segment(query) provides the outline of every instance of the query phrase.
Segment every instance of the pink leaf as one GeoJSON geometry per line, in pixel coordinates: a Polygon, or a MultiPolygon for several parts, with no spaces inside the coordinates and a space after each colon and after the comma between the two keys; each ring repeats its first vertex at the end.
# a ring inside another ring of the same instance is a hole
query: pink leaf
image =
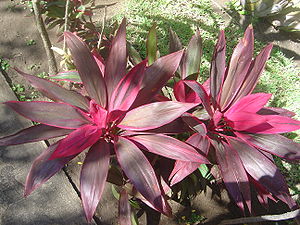
{"type": "Polygon", "coordinates": [[[71,159],[75,157],[75,155],[52,160],[48,160],[57,147],[59,142],[50,146],[42,152],[42,154],[37,157],[32,164],[28,175],[27,176],[25,184],[24,196],[27,196],[33,191],[37,188],[44,183],[61,169],[63,168],[65,164],[69,162],[71,159]]]}
{"type": "Polygon", "coordinates": [[[201,103],[201,99],[200,98],[196,93],[195,91],[194,91],[185,84],[183,80],[181,80],[175,84],[174,89],[174,93],[176,100],[181,101],[179,102],[196,103],[201,103]]]}
{"type": "Polygon", "coordinates": [[[207,155],[209,151],[210,144],[209,140],[207,136],[202,136],[201,134],[197,133],[195,133],[186,140],[186,144],[187,143],[193,146],[203,153],[205,155],[207,155]]]}
{"type": "Polygon", "coordinates": [[[27,74],[15,68],[16,71],[32,84],[32,86],[36,88],[41,92],[47,97],[55,101],[61,101],[67,103],[68,103],[74,106],[79,107],[85,110],[88,110],[88,106],[89,106],[87,98],[86,98],[80,94],[75,91],[71,91],[64,88],[51,81],[27,74]]]}
{"type": "Polygon", "coordinates": [[[126,56],[126,21],[124,18],[123,20],[117,32],[117,33],[112,42],[111,47],[107,61],[105,69],[105,72],[104,77],[107,85],[108,99],[110,99],[112,95],[112,93],[115,89],[122,78],[125,76],[126,72],[126,63],[127,65],[126,56]]]}
{"type": "Polygon", "coordinates": [[[110,149],[112,148],[111,144],[110,144],[103,140],[100,140],[92,146],[88,152],[84,161],[81,172],[80,179],[80,189],[83,206],[88,223],[91,221],[102,195],[105,185],[108,172],[109,165],[110,159],[110,149]]]}
{"type": "Polygon", "coordinates": [[[74,130],[69,129],[65,129],[49,126],[42,124],[38,124],[40,125],[32,126],[30,127],[22,130],[14,134],[4,137],[0,138],[0,146],[14,145],[32,142],[38,142],[36,141],[46,140],[50,138],[58,137],[66,135],[72,132],[74,130]]]}
{"type": "Polygon", "coordinates": [[[102,107],[106,107],[107,101],[107,90],[104,79],[98,66],[90,51],[87,46],[79,37],[74,34],[70,32],[65,32],[64,34],[66,38],[66,42],[71,52],[74,63],[78,71],[85,88],[89,94],[89,96],[97,102],[97,104],[101,105],[102,107]]]}
{"type": "Polygon", "coordinates": [[[245,32],[243,39],[241,40],[235,48],[232,55],[228,68],[226,72],[226,76],[222,88],[220,98],[220,106],[222,112],[226,110],[232,103],[234,98],[235,97],[244,81],[245,81],[248,70],[251,63],[253,54],[254,42],[253,28],[250,24],[245,32]]]}
{"type": "Polygon", "coordinates": [[[156,154],[169,158],[182,161],[188,161],[202,163],[209,163],[209,162],[206,158],[201,155],[192,147],[183,142],[180,141],[174,138],[161,134],[154,134],[152,135],[138,135],[128,138],[131,140],[135,141],[143,146],[149,151],[156,154]]]}
{"type": "Polygon", "coordinates": [[[101,135],[101,131],[95,126],[91,125],[86,125],[76,130],[71,133],[65,138],[61,140],[57,148],[52,155],[50,159],[50,160],[62,157],[64,157],[72,155],[77,154],[83,151],[87,148],[91,146],[98,141],[101,135]]]}
{"type": "Polygon", "coordinates": [[[115,150],[118,161],[126,175],[134,185],[134,186],[146,199],[156,210],[167,215],[171,215],[170,209],[164,199],[157,179],[154,171],[151,165],[145,156],[138,147],[129,140],[123,137],[119,137],[115,144],[115,150]]]}
{"type": "Polygon", "coordinates": [[[95,49],[93,49],[92,52],[92,54],[101,72],[102,76],[104,76],[105,70],[105,64],[104,60],[97,50],[95,49]]]}
{"type": "Polygon", "coordinates": [[[296,115],[295,113],[288,110],[281,108],[269,107],[265,107],[263,108],[257,112],[257,114],[262,115],[276,115],[288,117],[292,117],[296,115]]]}
{"type": "MultiPolygon", "coordinates": [[[[245,131],[252,132],[249,130],[251,130],[256,133],[258,128],[259,127],[263,124],[266,124],[266,119],[265,117],[254,113],[242,112],[238,112],[236,113],[232,113],[227,115],[226,119],[230,127],[231,127],[235,130],[240,131],[245,131]]],[[[267,127],[271,127],[270,125],[267,127]]]]}
{"type": "Polygon", "coordinates": [[[112,95],[110,105],[110,111],[115,110],[127,111],[135,100],[137,95],[140,90],[141,86],[141,82],[143,78],[145,69],[147,62],[146,60],[140,63],[133,68],[132,68],[130,72],[124,76],[115,89],[112,95]]]}
{"type": "Polygon", "coordinates": [[[169,178],[170,182],[171,187],[172,186],[181,181],[196,170],[201,164],[199,163],[183,161],[176,161],[175,164],[174,168],[169,178]]]}
{"type": "Polygon", "coordinates": [[[89,119],[79,108],[73,107],[67,104],[63,103],[46,102],[36,101],[24,102],[12,101],[3,103],[10,107],[18,113],[27,118],[36,122],[43,123],[47,125],[68,129],[75,129],[90,123],[89,119]]]}
{"type": "Polygon", "coordinates": [[[132,110],[128,112],[118,126],[119,127],[128,130],[137,130],[135,131],[147,130],[157,128],[171,122],[181,116],[183,113],[196,106],[198,104],[188,103],[184,103],[178,102],[169,101],[165,102],[156,102],[141,106],[132,110]]]}

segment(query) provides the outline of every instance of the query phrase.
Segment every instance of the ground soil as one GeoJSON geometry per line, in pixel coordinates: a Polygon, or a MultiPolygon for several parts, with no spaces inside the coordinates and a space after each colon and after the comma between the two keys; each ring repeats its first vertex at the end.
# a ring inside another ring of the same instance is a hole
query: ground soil
{"type": "MultiPolygon", "coordinates": [[[[15,66],[31,74],[37,74],[48,70],[47,59],[34,21],[34,17],[29,15],[29,11],[23,7],[18,5],[19,0],[0,0],[0,26],[1,30],[0,41],[0,57],[8,60],[11,67],[15,66]],[[27,44],[32,40],[37,44],[31,45],[27,44]]],[[[175,210],[175,214],[179,218],[194,209],[202,215],[208,218],[203,224],[218,224],[221,219],[230,218],[238,215],[234,214],[235,208],[230,208],[230,201],[226,193],[218,196],[207,190],[207,192],[203,192],[194,199],[190,207],[184,207],[174,202],[172,204],[175,210]]],[[[116,224],[116,214],[117,206],[116,202],[112,203],[113,199],[110,195],[110,190],[108,190],[105,198],[110,205],[109,206],[102,203],[97,213],[99,224],[116,224]]],[[[295,59],[299,64],[300,60],[299,54],[300,50],[298,41],[290,40],[290,37],[277,34],[274,37],[272,33],[264,38],[276,39],[280,44],[289,43],[281,49],[295,59]]],[[[7,80],[11,85],[16,84],[23,84],[26,89],[30,89],[26,83],[14,70],[10,69],[5,75],[7,80]]],[[[122,8],[122,3],[126,0],[106,1],[98,1],[102,4],[116,2],[116,4],[107,8],[107,17],[108,19],[122,8]]],[[[77,184],[79,170],[75,161],[74,167],[70,166],[69,172],[73,176],[75,185],[77,184]]],[[[168,219],[164,216],[159,224],[177,224],[176,219],[168,219]]],[[[148,224],[154,224],[156,213],[148,214],[148,224]]],[[[51,41],[55,46],[57,43],[57,37],[54,31],[50,33],[51,41]]],[[[103,11],[97,12],[96,20],[102,21],[103,11]]],[[[264,27],[260,28],[264,31],[264,27]]]]}

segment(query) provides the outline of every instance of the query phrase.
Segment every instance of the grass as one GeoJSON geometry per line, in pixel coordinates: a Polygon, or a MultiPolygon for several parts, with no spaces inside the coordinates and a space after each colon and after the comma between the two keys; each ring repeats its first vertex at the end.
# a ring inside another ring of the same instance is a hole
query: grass
{"type": "MultiPolygon", "coordinates": [[[[209,0],[192,0],[188,1],[174,0],[127,0],[124,4],[125,6],[124,11],[115,16],[119,22],[125,15],[129,24],[127,27],[127,38],[140,53],[145,58],[145,43],[148,31],[155,22],[157,25],[158,43],[158,48],[162,56],[168,53],[168,31],[170,27],[177,33],[183,44],[186,46],[189,40],[194,33],[196,29],[200,30],[203,41],[203,54],[200,80],[203,81],[209,76],[209,68],[214,46],[220,29],[225,29],[227,44],[227,61],[240,38],[242,38],[244,30],[232,22],[226,27],[223,19],[212,8],[209,0]]],[[[272,51],[271,56],[262,75],[255,91],[260,92],[272,93],[273,95],[269,105],[275,107],[282,107],[297,113],[296,119],[300,119],[300,70],[295,65],[292,60],[287,58],[278,48],[274,47],[272,51]]],[[[300,172],[299,165],[287,163],[277,158],[276,162],[280,169],[286,177],[292,194],[299,194],[300,172]]],[[[255,41],[255,56],[267,44],[259,41],[255,41]]],[[[300,143],[300,132],[298,131],[287,136],[300,143]]]]}

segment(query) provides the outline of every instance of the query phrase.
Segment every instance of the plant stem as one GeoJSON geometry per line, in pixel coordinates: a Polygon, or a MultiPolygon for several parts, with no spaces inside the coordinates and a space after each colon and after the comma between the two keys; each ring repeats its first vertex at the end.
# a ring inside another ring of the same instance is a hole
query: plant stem
{"type": "MultiPolygon", "coordinates": [[[[68,24],[69,16],[68,18],[70,4],[70,0],[67,0],[66,2],[65,15],[65,19],[64,17],[65,21],[64,27],[64,31],[65,33],[68,29],[68,24]]],[[[66,42],[64,37],[63,47],[63,51],[66,52],[66,42]]]]}
{"type": "Polygon", "coordinates": [[[57,66],[54,54],[51,48],[51,44],[48,33],[47,33],[44,22],[43,21],[40,8],[40,0],[32,0],[33,8],[34,13],[37,26],[39,32],[45,49],[48,60],[49,72],[50,75],[53,75],[57,73],[58,72],[57,67],[57,66]]]}

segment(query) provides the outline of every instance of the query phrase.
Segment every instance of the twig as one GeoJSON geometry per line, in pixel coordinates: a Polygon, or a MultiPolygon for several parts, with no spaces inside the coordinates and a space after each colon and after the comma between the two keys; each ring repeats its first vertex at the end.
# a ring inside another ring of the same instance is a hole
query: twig
{"type": "MultiPolygon", "coordinates": [[[[64,31],[65,33],[68,29],[69,16],[68,18],[69,13],[70,1],[70,0],[68,0],[66,1],[65,16],[64,31]]],[[[66,41],[64,37],[63,48],[63,50],[66,54],[66,41]]]]}
{"type": "Polygon", "coordinates": [[[97,47],[97,49],[99,49],[101,44],[102,36],[103,36],[104,28],[106,22],[107,10],[107,6],[105,6],[104,9],[104,14],[102,22],[102,26],[101,31],[98,42],[97,47]]]}
{"type": "Polygon", "coordinates": [[[45,49],[48,60],[49,72],[50,75],[56,74],[58,70],[57,71],[57,66],[54,54],[51,48],[51,42],[50,40],[47,32],[41,15],[40,4],[40,0],[32,0],[33,8],[34,13],[37,26],[39,32],[45,49]]]}
{"type": "Polygon", "coordinates": [[[253,223],[265,221],[279,221],[284,220],[293,219],[299,216],[300,216],[300,209],[298,209],[293,211],[277,215],[267,215],[254,217],[242,218],[227,220],[225,220],[220,223],[221,225],[230,224],[238,224],[243,223],[241,224],[248,223],[253,223]]]}

